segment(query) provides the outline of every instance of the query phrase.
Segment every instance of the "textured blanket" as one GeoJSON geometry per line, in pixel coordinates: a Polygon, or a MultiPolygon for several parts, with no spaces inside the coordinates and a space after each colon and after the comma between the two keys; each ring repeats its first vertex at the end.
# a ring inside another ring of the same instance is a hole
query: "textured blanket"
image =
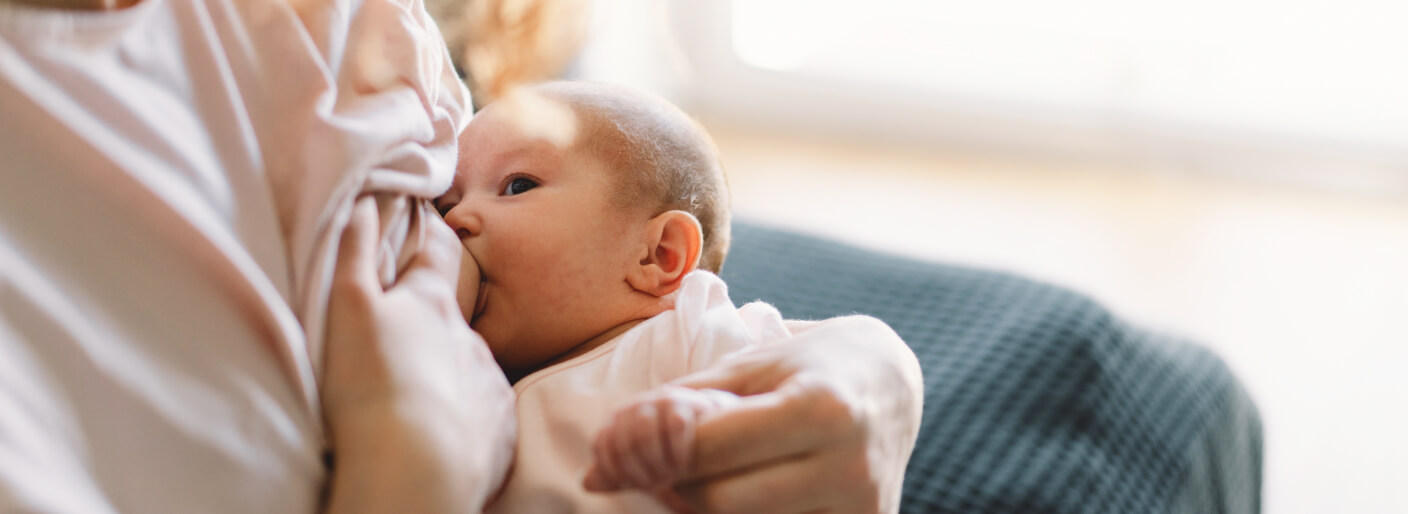
{"type": "Polygon", "coordinates": [[[1261,425],[1252,402],[1222,361],[1202,346],[1130,326],[1090,299],[1068,290],[1005,274],[910,260],[747,223],[735,223],[733,248],[723,274],[736,304],[758,299],[773,303],[787,318],[812,319],[855,313],[869,314],[888,322],[913,349],[924,369],[926,393],[922,426],[905,480],[901,511],[917,513],[1251,513],[1260,512],[1261,466],[1261,425]]]}

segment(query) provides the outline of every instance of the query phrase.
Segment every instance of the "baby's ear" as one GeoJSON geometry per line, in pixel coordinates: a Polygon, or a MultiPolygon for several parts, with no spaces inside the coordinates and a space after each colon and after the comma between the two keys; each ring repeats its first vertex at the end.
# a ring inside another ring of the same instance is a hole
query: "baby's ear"
{"type": "Polygon", "coordinates": [[[626,279],[636,290],[659,297],[672,293],[678,288],[685,275],[696,268],[702,251],[702,228],[696,217],[686,211],[672,210],[656,216],[649,221],[643,235],[644,251],[638,264],[634,266],[626,279]]]}

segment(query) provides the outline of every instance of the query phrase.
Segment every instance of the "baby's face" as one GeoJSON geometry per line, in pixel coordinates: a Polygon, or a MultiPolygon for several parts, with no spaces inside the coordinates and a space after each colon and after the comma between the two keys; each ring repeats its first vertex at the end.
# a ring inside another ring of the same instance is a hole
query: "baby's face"
{"type": "Polygon", "coordinates": [[[480,271],[477,283],[473,273],[461,273],[460,308],[473,328],[485,338],[501,366],[511,373],[530,370],[619,323],[622,299],[634,294],[625,278],[631,266],[645,255],[641,235],[646,221],[631,219],[611,202],[611,173],[602,162],[573,145],[562,149],[544,139],[526,136],[518,129],[511,111],[491,105],[475,117],[460,139],[460,160],[452,188],[435,203],[461,239],[467,263],[476,263],[480,271]]]}

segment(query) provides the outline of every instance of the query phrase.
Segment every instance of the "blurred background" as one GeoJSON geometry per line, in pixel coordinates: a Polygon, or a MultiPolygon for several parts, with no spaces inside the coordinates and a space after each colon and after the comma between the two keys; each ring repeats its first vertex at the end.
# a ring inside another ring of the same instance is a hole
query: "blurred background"
{"type": "Polygon", "coordinates": [[[571,43],[537,41],[582,49],[559,55],[570,77],[628,84],[669,97],[703,122],[717,140],[730,179],[737,217],[933,261],[1008,271],[1077,289],[1143,325],[1196,338],[1219,353],[1242,379],[1259,405],[1265,426],[1265,513],[1408,513],[1408,204],[1408,5],[1399,0],[1152,0],[828,1],[772,0],[724,1],[598,0],[572,3],[555,22],[577,27],[571,43]]]}

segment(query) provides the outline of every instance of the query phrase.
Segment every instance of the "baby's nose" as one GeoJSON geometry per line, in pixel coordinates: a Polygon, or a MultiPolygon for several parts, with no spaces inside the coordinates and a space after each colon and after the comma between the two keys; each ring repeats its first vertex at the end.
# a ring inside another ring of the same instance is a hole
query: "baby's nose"
{"type": "Polygon", "coordinates": [[[457,237],[462,240],[478,235],[482,232],[482,222],[477,214],[468,203],[463,201],[446,212],[444,217],[446,222],[455,232],[457,237]]]}

